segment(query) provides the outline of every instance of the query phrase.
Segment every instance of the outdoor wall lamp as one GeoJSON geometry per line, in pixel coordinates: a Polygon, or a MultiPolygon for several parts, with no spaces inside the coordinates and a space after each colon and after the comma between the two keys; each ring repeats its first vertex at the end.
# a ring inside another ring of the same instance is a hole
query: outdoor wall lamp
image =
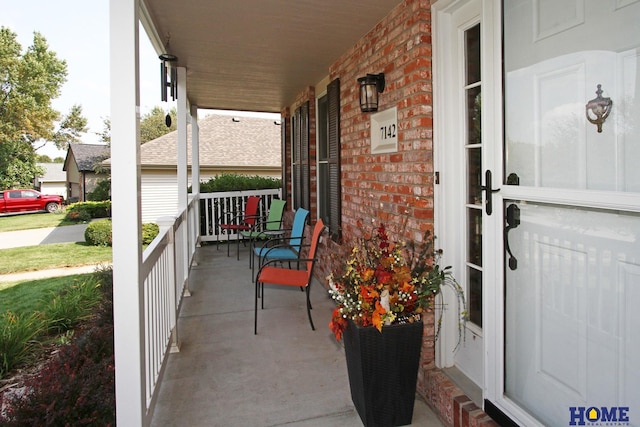
{"type": "Polygon", "coordinates": [[[174,101],[177,97],[177,74],[175,66],[170,68],[170,76],[168,77],[167,69],[169,63],[175,62],[179,59],[174,55],[166,53],[162,53],[159,57],[161,61],[161,100],[166,103],[168,99],[167,90],[168,89],[171,96],[174,101]]]}
{"type": "Polygon", "coordinates": [[[385,80],[384,73],[377,74],[367,74],[366,76],[358,78],[360,99],[360,107],[362,112],[374,112],[378,110],[378,99],[379,101],[378,93],[384,92],[385,86],[385,80]]]}
{"type": "Polygon", "coordinates": [[[609,115],[611,111],[612,101],[610,98],[601,96],[603,92],[601,88],[601,84],[598,83],[596,93],[597,97],[587,102],[585,107],[587,120],[591,123],[597,125],[597,132],[602,133],[602,126],[609,115]],[[593,114],[596,118],[591,118],[593,114]]]}

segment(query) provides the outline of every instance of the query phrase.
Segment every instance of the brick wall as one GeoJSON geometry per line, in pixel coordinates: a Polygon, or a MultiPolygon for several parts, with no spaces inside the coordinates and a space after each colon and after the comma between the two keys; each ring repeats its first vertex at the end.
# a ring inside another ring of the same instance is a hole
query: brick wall
{"type": "MultiPolygon", "coordinates": [[[[430,0],[405,0],[374,28],[330,67],[330,80],[340,77],[341,101],[342,224],[345,246],[364,231],[384,221],[391,238],[421,241],[426,231],[433,231],[434,208],[433,204],[432,75],[431,59],[432,55],[430,0]],[[379,97],[379,112],[395,106],[398,112],[398,152],[372,156],[370,148],[370,113],[360,112],[357,78],[367,74],[385,72],[386,89],[379,97]]],[[[435,367],[434,336],[434,318],[432,313],[426,320],[420,369],[418,379],[418,393],[436,410],[443,421],[449,426],[489,425],[493,422],[435,367]]],[[[345,250],[326,238],[321,248],[315,276],[324,284],[336,257],[330,256],[345,250]]],[[[305,90],[298,98],[296,105],[308,99],[315,108],[315,99],[310,90],[305,90]]],[[[314,166],[315,162],[315,111],[310,117],[313,136],[311,140],[314,166]]],[[[312,213],[315,221],[316,177],[312,170],[312,213]]]]}

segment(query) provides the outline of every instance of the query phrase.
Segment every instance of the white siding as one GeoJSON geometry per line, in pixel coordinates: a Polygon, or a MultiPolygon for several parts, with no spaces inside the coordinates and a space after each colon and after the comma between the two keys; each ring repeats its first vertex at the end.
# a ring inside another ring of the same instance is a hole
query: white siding
{"type": "Polygon", "coordinates": [[[143,171],[141,175],[141,210],[142,222],[155,222],[158,218],[169,215],[175,216],[177,212],[178,203],[178,198],[177,177],[175,171],[163,172],[159,171],[155,172],[147,172],[143,171]]]}

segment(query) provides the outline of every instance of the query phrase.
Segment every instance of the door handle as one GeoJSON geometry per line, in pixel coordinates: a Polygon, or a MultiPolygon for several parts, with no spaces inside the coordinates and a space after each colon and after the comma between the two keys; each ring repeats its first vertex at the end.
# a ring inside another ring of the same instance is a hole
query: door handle
{"type": "Polygon", "coordinates": [[[499,191],[501,189],[495,189],[491,188],[492,184],[492,171],[487,169],[485,172],[485,185],[480,187],[480,189],[486,191],[485,211],[487,215],[491,215],[493,211],[493,207],[492,194],[499,191]]]}
{"type": "Polygon", "coordinates": [[[509,255],[508,265],[511,270],[517,270],[517,260],[513,254],[511,250],[509,245],[508,234],[510,230],[517,228],[520,224],[520,210],[518,206],[514,203],[508,206],[506,210],[506,225],[504,233],[505,247],[506,250],[509,255]]]}

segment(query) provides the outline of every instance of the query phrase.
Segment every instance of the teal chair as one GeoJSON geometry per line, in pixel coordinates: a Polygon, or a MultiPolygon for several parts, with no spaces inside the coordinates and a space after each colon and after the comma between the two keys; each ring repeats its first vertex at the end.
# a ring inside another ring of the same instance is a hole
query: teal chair
{"type": "MultiPolygon", "coordinates": [[[[304,235],[305,226],[309,215],[309,211],[303,208],[299,208],[295,214],[291,230],[288,236],[267,240],[263,246],[253,248],[252,258],[257,255],[259,267],[269,261],[277,259],[283,261],[297,261],[301,252],[304,235]]],[[[254,277],[255,262],[252,263],[252,277],[254,277]]]]}
{"type": "MultiPolygon", "coordinates": [[[[259,220],[248,230],[240,232],[240,236],[243,240],[247,238],[250,242],[250,247],[252,251],[257,241],[262,241],[277,237],[281,237],[284,233],[282,230],[282,220],[286,204],[286,201],[278,199],[273,199],[270,204],[267,217],[263,220],[259,220]]],[[[250,256],[250,266],[252,268],[253,256],[250,256]]]]}

